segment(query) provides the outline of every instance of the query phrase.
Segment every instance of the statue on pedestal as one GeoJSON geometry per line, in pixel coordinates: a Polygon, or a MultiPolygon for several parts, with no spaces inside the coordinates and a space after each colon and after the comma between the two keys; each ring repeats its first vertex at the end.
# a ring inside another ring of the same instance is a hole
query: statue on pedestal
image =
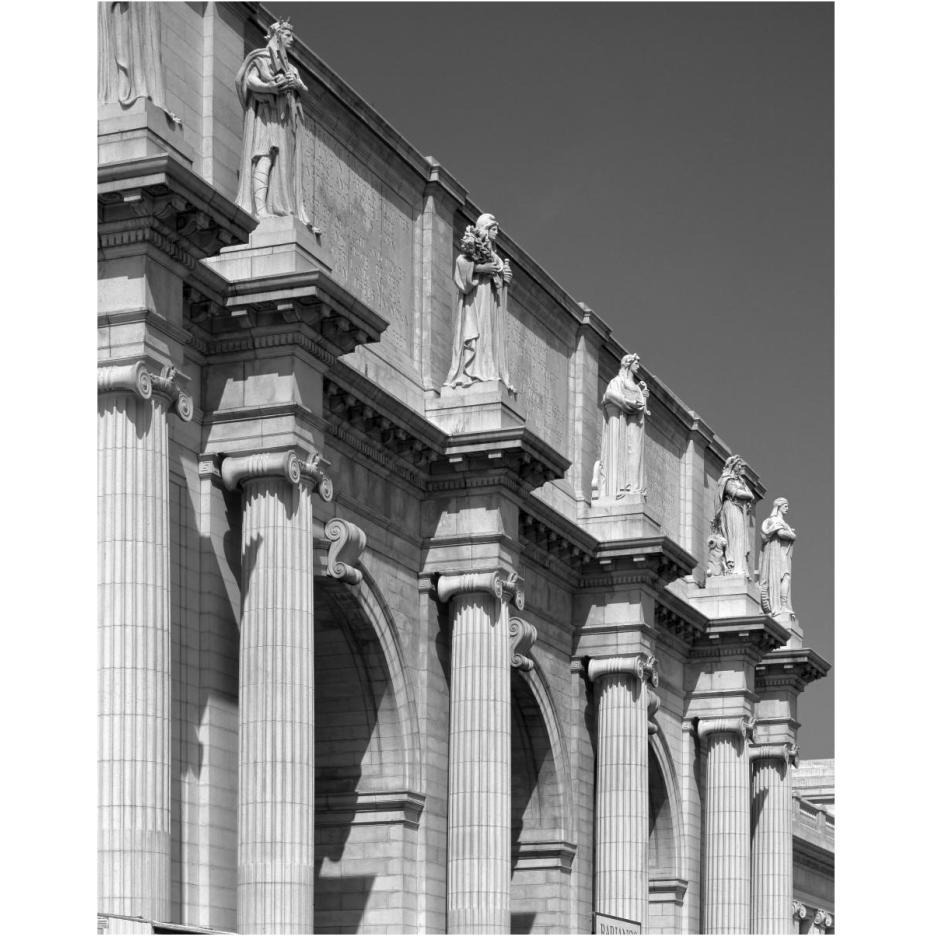
{"type": "Polygon", "coordinates": [[[294,215],[304,224],[310,224],[303,203],[301,185],[301,164],[298,129],[303,116],[298,93],[307,90],[296,68],[288,59],[288,51],[294,41],[293,26],[286,20],[277,20],[271,26],[266,47],[249,52],[234,79],[239,99],[245,111],[242,156],[236,205],[257,218],[294,215]]]}
{"type": "Polygon", "coordinates": [[[748,519],[755,500],[754,495],[743,478],[743,472],[747,465],[739,455],[730,455],[717,484],[715,515],[712,525],[713,532],[721,534],[727,541],[725,560],[728,574],[749,575],[748,562],[751,548],[747,531],[748,519]]]}
{"type": "Polygon", "coordinates": [[[498,222],[492,214],[484,213],[479,216],[475,225],[468,225],[460,243],[460,253],[456,260],[454,278],[458,291],[458,314],[453,343],[451,367],[443,385],[452,388],[467,387],[482,381],[501,381],[509,390],[514,391],[509,376],[507,362],[507,289],[512,277],[509,262],[499,257],[494,247],[499,230],[498,222]]]}
{"type": "Polygon", "coordinates": [[[796,532],[785,520],[785,516],[789,509],[789,504],[786,498],[780,497],[773,502],[772,512],[762,525],[762,552],[760,568],[761,603],[766,614],[774,615],[793,612],[790,604],[791,562],[796,532]]]}
{"type": "Polygon", "coordinates": [[[98,38],[99,48],[98,77],[98,104],[118,103],[126,109],[140,98],[148,98],[159,108],[166,110],[160,43],[161,37],[160,4],[153,2],[103,2],[98,4],[98,38]]]}
{"type": "Polygon", "coordinates": [[[592,501],[621,499],[628,494],[645,496],[644,457],[645,417],[650,415],[648,408],[649,393],[646,382],[635,379],[639,368],[639,355],[627,354],[622,359],[619,374],[609,382],[601,402],[604,420],[599,461],[595,463],[592,481],[592,501]]]}

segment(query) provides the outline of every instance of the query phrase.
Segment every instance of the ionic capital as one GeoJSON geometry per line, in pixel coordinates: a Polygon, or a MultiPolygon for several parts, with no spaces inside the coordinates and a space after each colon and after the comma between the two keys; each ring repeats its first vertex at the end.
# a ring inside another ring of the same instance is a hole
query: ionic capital
{"type": "Polygon", "coordinates": [[[793,910],[792,915],[794,920],[804,920],[807,915],[807,910],[804,904],[801,901],[793,900],[793,910]]]}
{"type": "Polygon", "coordinates": [[[709,735],[717,733],[728,733],[738,735],[743,741],[747,740],[753,730],[755,720],[750,716],[735,716],[733,717],[723,717],[701,718],[698,724],[698,736],[701,743],[709,735]]]}
{"type": "Polygon", "coordinates": [[[518,617],[510,617],[509,622],[509,635],[511,646],[511,665],[524,671],[528,671],[534,668],[534,662],[529,654],[537,638],[537,631],[534,625],[518,617]]]}
{"type": "Polygon", "coordinates": [[[133,393],[145,400],[150,399],[153,391],[152,376],[142,360],[130,364],[109,366],[102,366],[98,368],[98,393],[118,392],[122,391],[133,393]]]}
{"type": "Polygon", "coordinates": [[[244,482],[264,477],[284,478],[293,484],[298,484],[301,477],[301,463],[293,450],[280,452],[263,452],[240,456],[230,456],[224,459],[221,466],[222,481],[229,490],[234,491],[244,482]]]}
{"type": "Polygon", "coordinates": [[[749,757],[751,761],[772,758],[781,760],[786,764],[798,765],[798,749],[796,745],[790,742],[770,744],[752,744],[749,749],[749,757]]]}
{"type": "Polygon", "coordinates": [[[182,390],[177,378],[177,369],[173,366],[166,365],[159,374],[151,374],[152,391],[166,397],[181,419],[186,422],[191,421],[193,414],[193,402],[191,396],[182,390]]]}
{"type": "Polygon", "coordinates": [[[593,659],[588,660],[588,678],[594,682],[605,675],[620,674],[633,677],[638,680],[645,680],[653,686],[658,686],[659,680],[655,657],[642,653],[632,655],[593,659]]]}
{"type": "Polygon", "coordinates": [[[437,586],[437,592],[440,602],[445,603],[457,594],[478,592],[490,594],[504,602],[512,602],[519,610],[523,610],[525,601],[521,577],[515,572],[507,573],[503,570],[499,569],[490,572],[466,573],[451,575],[440,575],[437,586]]]}
{"type": "Polygon", "coordinates": [[[301,471],[311,479],[313,486],[318,492],[323,501],[331,502],[333,498],[333,486],[331,478],[325,473],[325,469],[329,467],[331,463],[318,452],[314,452],[304,461],[300,462],[301,471]]]}
{"type": "Polygon", "coordinates": [[[359,584],[363,577],[362,571],[354,567],[366,547],[366,533],[354,524],[340,518],[333,518],[325,525],[324,534],[330,542],[327,560],[327,575],[351,585],[359,584]]]}
{"type": "Polygon", "coordinates": [[[833,923],[832,913],[820,908],[816,910],[811,926],[818,928],[823,932],[832,927],[833,923]]]}

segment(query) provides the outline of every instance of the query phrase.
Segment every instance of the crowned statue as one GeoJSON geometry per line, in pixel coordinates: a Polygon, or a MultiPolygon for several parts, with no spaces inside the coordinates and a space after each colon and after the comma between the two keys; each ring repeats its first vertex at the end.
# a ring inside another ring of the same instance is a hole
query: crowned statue
{"type": "Polygon", "coordinates": [[[443,386],[454,388],[465,388],[482,381],[499,381],[512,391],[507,362],[507,290],[512,277],[509,261],[503,259],[496,253],[495,242],[499,232],[498,222],[491,213],[480,214],[475,225],[468,225],[460,243],[460,251],[455,264],[454,280],[458,290],[458,304],[451,365],[443,386]]]}
{"type": "Polygon", "coordinates": [[[299,94],[307,89],[288,53],[294,42],[294,30],[288,19],[273,21],[266,38],[267,45],[248,54],[237,73],[235,81],[239,99],[244,111],[243,151],[236,205],[258,219],[274,216],[295,216],[301,223],[310,224],[303,203],[301,184],[301,160],[299,148],[299,126],[303,117],[299,94]]]}

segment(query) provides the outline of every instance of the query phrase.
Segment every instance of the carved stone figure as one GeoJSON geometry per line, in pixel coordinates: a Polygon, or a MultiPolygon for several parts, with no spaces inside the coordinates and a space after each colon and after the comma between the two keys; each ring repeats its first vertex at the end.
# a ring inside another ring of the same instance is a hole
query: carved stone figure
{"type": "Polygon", "coordinates": [[[713,530],[706,542],[707,547],[709,551],[708,566],[706,573],[707,577],[726,575],[728,570],[726,559],[726,555],[727,539],[716,530],[713,530]]]}
{"type": "Polygon", "coordinates": [[[288,59],[288,51],[294,41],[293,26],[286,20],[277,20],[271,26],[266,47],[249,52],[235,78],[238,96],[245,113],[240,178],[236,202],[239,207],[258,218],[294,215],[304,224],[310,223],[304,209],[301,186],[301,164],[298,129],[303,117],[298,93],[307,90],[296,68],[288,59]]]}
{"type": "Polygon", "coordinates": [[[792,612],[790,601],[791,573],[791,562],[796,532],[785,520],[785,516],[789,509],[789,504],[786,498],[780,497],[774,501],[771,513],[764,521],[761,528],[762,542],[762,552],[760,570],[761,603],[765,613],[772,615],[792,612]]]}
{"type": "Polygon", "coordinates": [[[98,98],[99,104],[119,103],[122,107],[130,107],[138,98],[149,98],[158,108],[166,109],[160,45],[161,31],[159,2],[104,2],[98,4],[98,98]]]}
{"type": "Polygon", "coordinates": [[[494,245],[500,228],[493,214],[484,213],[479,216],[475,225],[468,225],[460,243],[461,252],[456,260],[454,278],[458,291],[458,313],[454,337],[451,366],[443,386],[456,388],[469,386],[480,381],[500,381],[510,390],[514,390],[509,377],[507,362],[507,288],[513,276],[509,263],[498,256],[494,245]]]}
{"type": "Polygon", "coordinates": [[[731,455],[727,460],[717,485],[715,517],[713,521],[713,531],[720,533],[727,541],[725,559],[728,574],[749,574],[750,545],[747,529],[747,521],[755,500],[754,495],[742,477],[746,464],[739,455],[731,455]]]}
{"type": "Polygon", "coordinates": [[[644,449],[645,417],[650,415],[648,408],[649,392],[645,382],[636,380],[639,363],[638,354],[628,354],[622,359],[619,374],[609,382],[601,402],[604,418],[600,457],[594,468],[592,483],[592,500],[620,499],[629,494],[644,495],[646,491],[644,472],[644,449]]]}

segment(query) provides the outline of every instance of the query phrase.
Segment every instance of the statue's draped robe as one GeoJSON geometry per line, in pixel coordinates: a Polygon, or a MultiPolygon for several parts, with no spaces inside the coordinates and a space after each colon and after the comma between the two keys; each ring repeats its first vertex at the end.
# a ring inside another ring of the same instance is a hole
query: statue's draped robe
{"type": "Polygon", "coordinates": [[[609,382],[602,400],[604,421],[599,464],[593,496],[600,499],[618,499],[629,493],[641,493],[645,492],[644,469],[644,412],[645,400],[640,388],[628,386],[623,375],[619,374],[609,382]]]}
{"type": "Polygon", "coordinates": [[[109,2],[98,4],[98,104],[118,103],[127,108],[140,98],[149,98],[157,107],[166,110],[160,46],[161,37],[159,3],[149,2],[109,2]]]}
{"type": "Polygon", "coordinates": [[[253,162],[259,157],[270,156],[272,160],[266,204],[269,214],[279,216],[295,215],[302,223],[309,224],[302,198],[300,141],[298,131],[301,111],[295,92],[272,93],[252,91],[247,85],[251,72],[265,82],[273,82],[275,75],[269,49],[263,48],[251,52],[245,59],[235,79],[239,99],[245,111],[242,157],[236,205],[255,216],[252,187],[253,162]]]}
{"type": "Polygon", "coordinates": [[[747,562],[750,549],[747,530],[747,511],[745,505],[752,501],[736,501],[735,497],[739,491],[750,493],[745,483],[736,477],[723,475],[718,481],[716,499],[716,515],[722,535],[728,540],[725,555],[730,574],[748,574],[747,562]]]}
{"type": "Polygon", "coordinates": [[[773,615],[791,610],[788,595],[785,608],[781,603],[781,586],[784,576],[791,576],[791,562],[794,544],[793,539],[779,533],[792,533],[789,526],[780,516],[770,516],[762,523],[762,540],[763,546],[760,563],[760,579],[762,602],[765,612],[773,615]]]}
{"type": "Polygon", "coordinates": [[[507,343],[505,301],[505,286],[502,275],[475,274],[475,263],[462,254],[456,258],[454,280],[459,292],[457,321],[454,335],[451,366],[443,385],[453,387],[467,386],[475,382],[500,380],[512,391],[507,364],[506,347],[507,343]]]}

